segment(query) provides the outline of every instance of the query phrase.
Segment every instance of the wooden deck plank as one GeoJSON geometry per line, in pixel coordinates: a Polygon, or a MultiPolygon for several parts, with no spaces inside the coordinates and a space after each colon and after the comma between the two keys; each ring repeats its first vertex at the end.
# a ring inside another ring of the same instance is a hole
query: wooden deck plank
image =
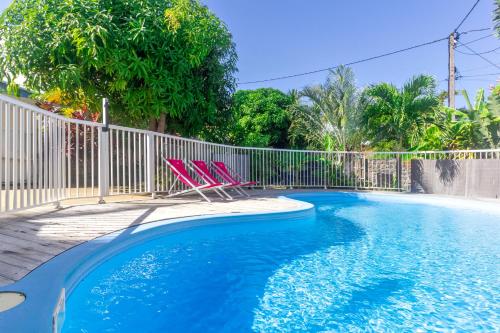
{"type": "Polygon", "coordinates": [[[0,233],[0,242],[6,244],[17,245],[30,251],[32,250],[38,252],[50,255],[55,255],[63,251],[63,249],[53,246],[53,242],[46,241],[42,239],[38,241],[30,241],[12,236],[7,236],[0,233]]]}
{"type": "MultiPolygon", "coordinates": [[[[3,224],[0,223],[0,234],[8,235],[13,236],[17,238],[28,240],[35,240],[41,238],[37,234],[37,230],[33,228],[26,228],[22,226],[3,224]]],[[[54,240],[55,244],[64,245],[74,245],[74,241],[64,240],[54,240]]]]}
{"type": "MultiPolygon", "coordinates": [[[[2,265],[2,269],[1,274],[4,277],[15,281],[23,277],[31,271],[31,269],[35,268],[36,266],[30,269],[12,265],[8,264],[6,265],[2,265]]],[[[0,261],[0,265],[4,262],[0,261]]]]}
{"type": "Polygon", "coordinates": [[[30,270],[36,267],[40,264],[40,258],[36,259],[24,256],[20,254],[13,251],[11,252],[5,253],[1,253],[0,262],[1,262],[6,265],[16,266],[18,267],[25,268],[30,270]]]}
{"type": "Polygon", "coordinates": [[[13,231],[7,230],[0,228],[0,242],[2,239],[2,237],[6,237],[33,243],[33,244],[37,244],[52,247],[58,250],[64,250],[68,248],[71,244],[66,243],[62,243],[58,241],[50,241],[41,240],[39,236],[27,233],[22,233],[18,231],[13,231]]]}
{"type": "MultiPolygon", "coordinates": [[[[21,246],[17,244],[7,243],[0,242],[0,259],[5,261],[6,255],[14,255],[26,258],[31,259],[37,262],[43,262],[53,257],[54,255],[39,252],[33,249],[28,247],[28,248],[21,246]]],[[[0,264],[0,272],[2,271],[2,267],[0,264]]]]}
{"type": "Polygon", "coordinates": [[[144,223],[160,220],[201,215],[254,212],[283,210],[300,206],[297,202],[275,198],[276,194],[268,194],[242,200],[236,200],[229,202],[217,201],[210,203],[200,202],[199,198],[162,199],[119,202],[102,205],[90,204],[80,205],[70,204],[60,209],[41,207],[13,214],[0,216],[0,286],[9,284],[20,279],[32,270],[68,248],[108,233],[144,223]]]}
{"type": "Polygon", "coordinates": [[[6,278],[1,275],[0,276],[0,286],[6,286],[15,282],[15,280],[6,278]]]}

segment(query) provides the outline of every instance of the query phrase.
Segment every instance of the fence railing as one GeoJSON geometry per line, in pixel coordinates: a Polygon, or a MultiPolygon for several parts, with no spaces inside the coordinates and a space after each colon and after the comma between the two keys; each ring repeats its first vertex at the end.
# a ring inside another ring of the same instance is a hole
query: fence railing
{"type": "MultiPolygon", "coordinates": [[[[412,176],[422,167],[414,161],[421,160],[437,161],[486,160],[500,161],[500,150],[447,151],[437,152],[335,152],[239,147],[217,144],[112,125],[108,127],[102,124],[66,118],[6,96],[0,96],[0,212],[22,209],[72,198],[93,197],[140,193],[154,193],[167,192],[175,178],[162,161],[162,157],[183,159],[187,161],[195,159],[224,161],[229,167],[248,179],[257,181],[260,188],[327,188],[398,191],[407,192],[412,190],[412,176]]],[[[177,184],[180,190],[183,184],[177,184]]]]}

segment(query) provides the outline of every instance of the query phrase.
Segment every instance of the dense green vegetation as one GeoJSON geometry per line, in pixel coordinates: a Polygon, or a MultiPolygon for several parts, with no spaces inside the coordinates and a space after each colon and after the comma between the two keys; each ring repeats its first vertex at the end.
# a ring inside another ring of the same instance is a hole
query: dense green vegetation
{"type": "Polygon", "coordinates": [[[299,138],[309,148],[332,150],[371,150],[384,151],[474,149],[500,147],[500,85],[491,91],[490,99],[486,102],[484,90],[479,90],[472,104],[466,91],[461,92],[467,104],[466,108],[456,110],[445,107],[441,98],[436,92],[436,82],[432,77],[423,75],[413,77],[403,87],[398,88],[391,84],[385,83],[374,84],[362,90],[358,90],[354,84],[354,77],[350,69],[340,68],[331,73],[325,84],[317,87],[308,87],[298,94],[303,98],[290,109],[292,124],[289,130],[289,137],[292,144],[299,138]]]}
{"type": "MultiPolygon", "coordinates": [[[[412,150],[438,150],[496,148],[500,147],[499,134],[500,136],[500,109],[498,105],[489,107],[484,96],[484,90],[480,89],[477,93],[474,104],[472,104],[466,91],[461,92],[466,100],[467,108],[456,110],[441,106],[439,108],[435,119],[431,125],[426,127],[424,135],[418,145],[414,146],[412,150]]],[[[496,92],[492,92],[490,100],[498,99],[498,95],[494,98],[496,92]]]]}
{"type": "Polygon", "coordinates": [[[292,98],[279,90],[268,88],[253,90],[241,90],[235,93],[233,97],[232,110],[232,121],[227,125],[228,135],[228,141],[233,144],[238,145],[260,147],[273,147],[282,148],[287,147],[287,135],[290,124],[290,120],[288,111],[292,103],[292,98]]]}
{"type": "Polygon", "coordinates": [[[350,68],[340,67],[330,73],[325,83],[317,86],[309,86],[300,91],[292,91],[286,94],[274,89],[263,89],[238,91],[233,98],[232,116],[234,125],[228,127],[227,142],[238,145],[301,148],[332,151],[367,150],[388,151],[471,149],[500,148],[500,86],[492,90],[487,101],[484,90],[479,90],[472,103],[466,91],[460,91],[465,100],[467,107],[462,109],[451,109],[444,106],[442,97],[436,92],[436,83],[434,78],[424,75],[419,75],[412,78],[400,88],[388,83],[373,84],[364,89],[358,89],[355,84],[354,73],[350,68]]]}
{"type": "Polygon", "coordinates": [[[16,0],[0,16],[0,37],[2,44],[0,51],[0,69],[2,76],[10,82],[16,77],[22,76],[26,78],[25,86],[34,91],[45,91],[60,89],[73,100],[78,100],[92,109],[98,109],[101,97],[109,97],[111,104],[113,121],[128,125],[146,127],[163,132],[166,126],[169,131],[190,135],[196,134],[208,127],[217,125],[228,115],[231,97],[235,87],[236,54],[232,38],[225,25],[204,6],[197,1],[182,0],[16,0]]]}
{"type": "MultiPolygon", "coordinates": [[[[342,66],[330,72],[325,83],[286,93],[272,88],[235,91],[236,53],[232,37],[224,23],[197,0],[16,0],[0,17],[0,74],[8,92],[19,93],[19,87],[13,83],[15,78],[26,77],[25,86],[35,92],[40,106],[70,116],[78,115],[82,119],[98,120],[101,97],[109,97],[111,104],[111,119],[113,123],[149,129],[160,132],[196,137],[210,141],[245,146],[326,150],[438,150],[500,147],[500,85],[492,90],[487,100],[484,90],[479,90],[472,101],[467,92],[461,92],[468,106],[458,110],[445,108],[443,95],[437,93],[435,78],[424,74],[409,79],[401,88],[386,82],[373,84],[363,89],[357,88],[353,70],[342,66]]],[[[500,0],[496,0],[494,18],[496,31],[500,34],[500,0]]]]}
{"type": "Polygon", "coordinates": [[[436,84],[434,78],[424,75],[420,75],[411,79],[400,89],[391,84],[385,83],[376,84],[367,88],[364,93],[368,101],[362,116],[362,121],[367,136],[374,147],[382,147],[387,150],[403,150],[411,148],[419,143],[427,126],[434,121],[437,108],[439,104],[439,100],[435,92],[436,84]]]}
{"type": "Polygon", "coordinates": [[[325,83],[321,85],[305,87],[300,93],[294,92],[297,97],[290,111],[292,122],[289,135],[291,142],[296,146],[300,146],[300,143],[305,143],[308,148],[334,150],[349,150],[359,146],[361,142],[359,119],[362,108],[361,97],[355,85],[354,74],[350,68],[340,67],[330,73],[325,83]],[[301,97],[305,99],[306,103],[299,102],[301,97]]]}

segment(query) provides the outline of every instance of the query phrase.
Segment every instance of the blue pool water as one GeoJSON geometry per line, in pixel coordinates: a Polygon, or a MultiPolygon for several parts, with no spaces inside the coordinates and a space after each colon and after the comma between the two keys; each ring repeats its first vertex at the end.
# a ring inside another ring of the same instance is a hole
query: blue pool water
{"type": "Polygon", "coordinates": [[[307,195],[294,197],[315,204],[316,213],[307,218],[282,220],[276,217],[252,222],[215,224],[178,231],[136,246],[112,258],[96,268],[68,296],[63,332],[364,332],[369,331],[390,332],[441,331],[495,331],[500,329],[500,215],[403,202],[386,196],[381,201],[377,195],[361,197],[350,194],[325,194],[314,196],[307,195]]]}

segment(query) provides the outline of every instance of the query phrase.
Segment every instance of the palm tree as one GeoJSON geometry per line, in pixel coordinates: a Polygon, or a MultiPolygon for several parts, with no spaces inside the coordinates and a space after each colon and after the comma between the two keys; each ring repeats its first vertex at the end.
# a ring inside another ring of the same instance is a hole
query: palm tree
{"type": "Polygon", "coordinates": [[[364,91],[363,96],[367,100],[365,110],[362,117],[364,128],[368,136],[374,145],[392,149],[407,149],[417,145],[429,124],[433,122],[437,108],[440,104],[439,99],[435,92],[436,84],[434,78],[424,75],[418,75],[411,79],[400,89],[391,84],[385,83],[376,84],[369,87],[364,91]]]}
{"type": "Polygon", "coordinates": [[[325,84],[305,87],[299,96],[305,99],[307,103],[296,102],[291,110],[292,118],[292,124],[290,132],[291,139],[302,137],[311,147],[342,151],[351,149],[359,145],[359,131],[356,130],[359,111],[359,95],[355,83],[353,70],[342,66],[330,72],[325,84]]]}

